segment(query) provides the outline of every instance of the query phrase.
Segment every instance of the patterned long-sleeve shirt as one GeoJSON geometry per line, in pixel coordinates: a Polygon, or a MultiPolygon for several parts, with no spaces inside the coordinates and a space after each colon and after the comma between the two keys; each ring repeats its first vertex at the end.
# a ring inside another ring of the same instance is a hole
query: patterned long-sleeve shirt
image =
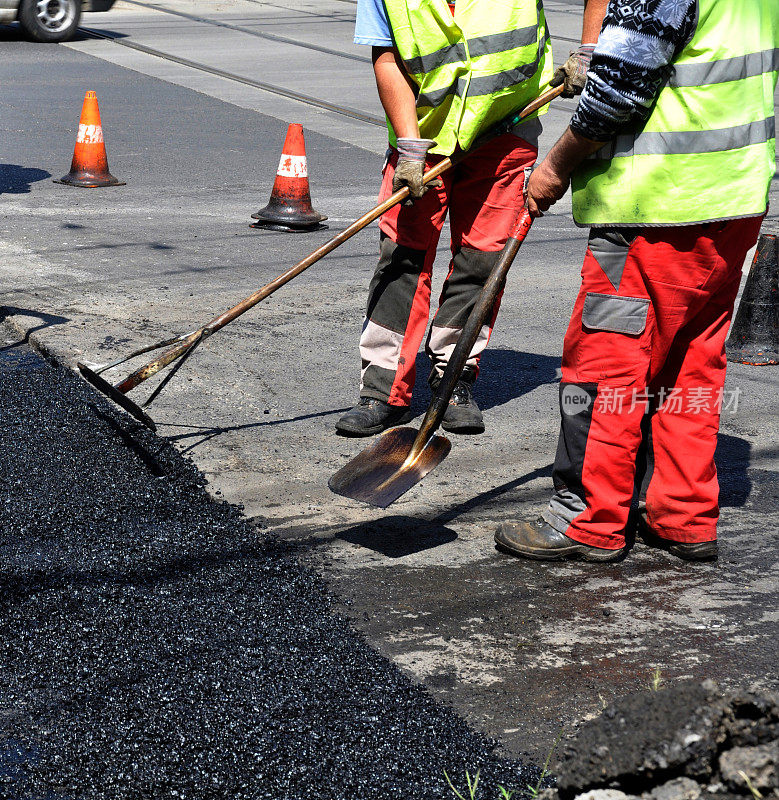
{"type": "Polygon", "coordinates": [[[647,117],[659,92],[669,77],[673,60],[693,36],[697,22],[698,0],[611,0],[590,66],[587,82],[570,125],[574,131],[594,141],[609,141],[621,128],[647,117]]]}

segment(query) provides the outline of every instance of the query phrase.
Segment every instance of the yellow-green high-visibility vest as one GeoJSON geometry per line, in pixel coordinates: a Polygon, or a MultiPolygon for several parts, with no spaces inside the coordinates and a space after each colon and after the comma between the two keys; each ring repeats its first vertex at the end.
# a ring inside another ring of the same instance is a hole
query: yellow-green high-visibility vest
{"type": "Polygon", "coordinates": [[[673,69],[648,118],[634,132],[622,133],[587,160],[572,174],[573,216],[579,225],[618,225],[637,226],[690,224],[760,215],[766,211],[769,185],[775,170],[775,132],[774,95],[779,67],[779,0],[699,0],[696,32],[673,63],[673,69]]]}
{"type": "MultiPolygon", "coordinates": [[[[507,115],[525,105],[537,96],[552,74],[551,48],[541,0],[457,0],[454,16],[445,0],[384,0],[395,44],[407,71],[418,87],[417,110],[421,137],[436,140],[431,152],[450,156],[457,146],[467,150],[478,135],[507,115]]],[[[390,128],[390,140],[394,144],[394,135],[390,128]]]]}

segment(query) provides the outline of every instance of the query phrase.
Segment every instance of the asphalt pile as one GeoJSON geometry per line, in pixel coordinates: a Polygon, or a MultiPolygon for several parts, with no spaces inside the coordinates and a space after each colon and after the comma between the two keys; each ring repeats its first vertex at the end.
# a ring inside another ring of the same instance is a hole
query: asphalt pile
{"type": "Polygon", "coordinates": [[[122,414],[75,375],[19,346],[0,350],[0,792],[2,798],[65,800],[145,798],[231,799],[452,798],[443,770],[462,788],[465,770],[480,773],[483,798],[498,797],[498,784],[514,790],[536,782],[539,769],[496,757],[495,743],[475,733],[449,708],[439,704],[375,651],[334,610],[322,578],[297,562],[290,550],[241,516],[241,509],[209,497],[202,474],[167,443],[122,414]]]}
{"type": "Polygon", "coordinates": [[[600,717],[585,724],[574,739],[562,750],[557,772],[557,788],[542,792],[543,800],[716,800],[779,797],[779,693],[759,688],[723,693],[712,680],[701,683],[687,682],[656,692],[649,691],[630,696],[606,708],[600,717]]]}

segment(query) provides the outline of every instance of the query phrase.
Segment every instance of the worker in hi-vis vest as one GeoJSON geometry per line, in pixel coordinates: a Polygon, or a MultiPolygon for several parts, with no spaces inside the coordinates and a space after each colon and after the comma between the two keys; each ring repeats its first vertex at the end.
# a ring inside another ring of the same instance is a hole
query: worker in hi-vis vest
{"type": "Polygon", "coordinates": [[[779,2],[774,0],[620,0],[609,5],[582,95],[568,129],[533,173],[526,188],[529,213],[539,215],[562,196],[571,180],[575,222],[591,227],[579,294],[564,341],[560,401],[562,425],[553,474],[554,493],[542,519],[501,525],[495,536],[498,548],[528,558],[612,561],[624,555],[631,507],[636,500],[638,530],[647,542],[688,560],[711,560],[717,557],[718,484],[714,458],[720,415],[738,394],[725,392],[725,341],[747,252],[757,241],[775,168],[775,90],[779,65],[779,2]]]}
{"type": "MultiPolygon", "coordinates": [[[[362,367],[358,405],[340,418],[335,428],[344,435],[367,436],[408,420],[416,358],[429,320],[432,265],[441,229],[448,212],[451,230],[451,263],[425,347],[432,364],[430,383],[436,387],[463,326],[521,208],[524,184],[537,155],[537,139],[540,127],[537,115],[482,147],[431,184],[422,185],[423,171],[456,151],[467,151],[480,134],[539,95],[553,76],[549,37],[541,0],[425,0],[358,0],[355,43],[373,45],[373,64],[379,95],[387,116],[390,142],[380,193],[380,202],[405,185],[410,191],[410,204],[394,207],[380,218],[380,260],[370,284],[366,315],[359,345],[362,367]]],[[[465,371],[453,394],[442,423],[445,431],[478,433],[484,430],[482,415],[471,394],[481,352],[486,348],[500,300],[472,350],[465,371]]],[[[581,89],[607,0],[588,0],[584,15],[582,44],[554,76],[570,96],[581,89]]]]}

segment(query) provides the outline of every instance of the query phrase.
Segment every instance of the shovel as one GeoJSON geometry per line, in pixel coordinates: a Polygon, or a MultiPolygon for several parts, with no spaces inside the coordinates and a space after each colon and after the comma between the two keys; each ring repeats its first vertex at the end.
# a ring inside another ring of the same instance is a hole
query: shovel
{"type": "MultiPolygon", "coordinates": [[[[358,232],[409,196],[408,188],[404,187],[376,206],[316,250],[269,283],[195,331],[168,339],[140,348],[121,358],[104,365],[90,367],[77,361],[77,367],[84,378],[97,389],[134,417],[152,430],[157,430],[154,422],[142,408],[126,395],[130,391],[174,362],[178,362],[143,404],[143,408],[149,406],[199,344],[274,292],[345,242],[358,232]],[[113,385],[101,377],[101,373],[120,365],[138,356],[165,347],[169,348],[113,385]]],[[[562,93],[563,86],[558,86],[547,90],[521,110],[505,118],[476,140],[469,151],[458,152],[436,164],[424,174],[424,183],[428,183],[459,162],[484,144],[508,132],[523,119],[546,105],[562,93]]]]}
{"type": "Polygon", "coordinates": [[[461,376],[471,351],[483,326],[492,312],[495,301],[503,287],[511,265],[532,224],[532,218],[527,210],[523,210],[512,227],[508,239],[479,296],[462,330],[437,389],[432,398],[419,431],[411,427],[399,427],[388,430],[330,478],[328,485],[333,492],[380,508],[386,508],[417,483],[442,462],[451,450],[451,442],[445,437],[435,433],[443,417],[454,389],[461,376]]]}

